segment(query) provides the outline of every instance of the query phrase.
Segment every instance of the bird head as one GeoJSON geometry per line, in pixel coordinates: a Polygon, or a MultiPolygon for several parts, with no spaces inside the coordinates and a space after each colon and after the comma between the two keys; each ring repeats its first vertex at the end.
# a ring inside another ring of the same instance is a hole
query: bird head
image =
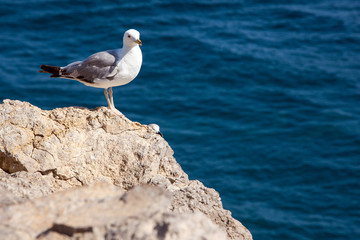
{"type": "Polygon", "coordinates": [[[124,34],[123,40],[123,44],[129,47],[132,47],[138,45],[142,46],[142,43],[140,39],[140,34],[137,30],[133,29],[128,29],[124,34]]]}

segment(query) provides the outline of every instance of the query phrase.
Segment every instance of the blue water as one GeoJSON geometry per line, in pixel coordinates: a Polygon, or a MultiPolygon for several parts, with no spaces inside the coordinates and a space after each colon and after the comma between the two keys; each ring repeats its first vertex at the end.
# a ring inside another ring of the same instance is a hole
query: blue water
{"type": "Polygon", "coordinates": [[[191,179],[198,179],[220,192],[224,206],[250,230],[255,240],[266,239],[360,239],[360,2],[354,0],[268,1],[151,1],[108,1],[0,0],[0,97],[28,101],[44,109],[72,106],[94,107],[107,105],[102,89],[89,88],[75,81],[63,79],[49,79],[48,75],[37,73],[40,64],[65,65],[70,62],[82,59],[97,51],[121,47],[123,32],[129,28],[140,30],[144,60],[140,75],[130,84],[114,89],[115,103],[118,109],[132,120],[145,124],[158,123],[166,139],[174,149],[176,158],[191,179]]]}

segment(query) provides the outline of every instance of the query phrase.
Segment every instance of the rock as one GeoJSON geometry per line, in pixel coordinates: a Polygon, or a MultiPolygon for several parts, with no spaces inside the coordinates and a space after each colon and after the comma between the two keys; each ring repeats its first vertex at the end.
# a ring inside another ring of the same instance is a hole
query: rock
{"type": "MultiPolygon", "coordinates": [[[[0,205],[2,209],[15,207],[30,203],[34,204],[41,199],[57,196],[55,192],[64,191],[62,194],[72,191],[74,187],[91,185],[97,182],[106,182],[126,191],[143,184],[155,185],[167,191],[172,197],[169,209],[175,214],[186,214],[179,217],[190,218],[197,222],[201,212],[208,217],[218,226],[227,233],[228,239],[252,239],[250,232],[239,222],[232,217],[230,212],[223,209],[219,195],[214,189],[206,188],[200,181],[189,181],[188,177],[173,157],[173,151],[166,141],[152,128],[129,120],[124,116],[117,116],[105,107],[101,107],[94,110],[74,107],[56,109],[49,111],[42,110],[26,102],[5,100],[0,106],[0,169],[0,194],[0,205]]],[[[112,230],[108,229],[110,235],[118,236],[125,231],[132,231],[120,224],[112,230]]],[[[170,224],[175,219],[173,215],[164,212],[161,218],[165,225],[170,224]]],[[[61,237],[57,231],[50,231],[53,238],[61,237]]],[[[63,217],[62,224],[69,223],[70,219],[63,217]]],[[[193,227],[184,223],[182,226],[193,227]]],[[[43,238],[51,235],[42,235],[43,238]]]]}
{"type": "Polygon", "coordinates": [[[55,189],[51,189],[49,182],[53,179],[44,177],[39,173],[31,173],[23,171],[17,172],[11,175],[7,173],[0,169],[0,206],[9,205],[21,202],[27,199],[40,197],[55,192],[55,189]]]}
{"type": "Polygon", "coordinates": [[[222,231],[203,214],[182,215],[171,212],[167,209],[171,202],[170,196],[161,188],[153,186],[138,186],[127,192],[116,186],[106,183],[99,183],[91,186],[76,188],[63,192],[59,192],[45,197],[26,201],[22,203],[0,208],[0,235],[1,239],[90,239],[165,239],[171,240],[184,239],[212,239],[217,240],[226,239],[226,234],[222,231]]]}

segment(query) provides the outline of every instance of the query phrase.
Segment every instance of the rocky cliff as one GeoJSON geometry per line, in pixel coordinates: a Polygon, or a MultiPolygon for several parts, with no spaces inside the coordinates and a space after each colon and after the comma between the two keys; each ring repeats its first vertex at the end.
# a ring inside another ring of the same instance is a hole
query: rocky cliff
{"type": "Polygon", "coordinates": [[[124,116],[116,116],[104,106],[94,110],[72,107],[48,111],[42,110],[26,102],[5,100],[0,107],[0,239],[170,239],[252,239],[250,232],[239,222],[232,217],[230,212],[223,209],[219,194],[213,189],[207,188],[199,181],[189,180],[187,175],[173,157],[173,151],[165,140],[150,127],[131,121],[124,116]]]}

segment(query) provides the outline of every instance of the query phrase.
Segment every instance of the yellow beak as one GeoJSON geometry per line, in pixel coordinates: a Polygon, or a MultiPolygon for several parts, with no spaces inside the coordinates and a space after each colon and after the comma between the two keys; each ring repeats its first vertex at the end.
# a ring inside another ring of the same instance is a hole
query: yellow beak
{"type": "Polygon", "coordinates": [[[142,43],[140,39],[137,39],[135,42],[141,46],[142,46],[142,43]]]}

